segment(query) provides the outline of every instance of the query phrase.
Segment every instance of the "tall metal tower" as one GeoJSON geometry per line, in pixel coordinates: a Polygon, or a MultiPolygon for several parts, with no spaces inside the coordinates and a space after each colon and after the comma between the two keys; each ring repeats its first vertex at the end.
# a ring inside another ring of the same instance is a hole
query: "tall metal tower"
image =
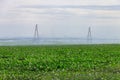
{"type": "Polygon", "coordinates": [[[92,38],[91,27],[89,27],[88,30],[87,41],[87,43],[92,43],[92,38]]]}
{"type": "Polygon", "coordinates": [[[34,40],[39,40],[39,33],[38,28],[38,24],[36,24],[34,34],[34,40]]]}

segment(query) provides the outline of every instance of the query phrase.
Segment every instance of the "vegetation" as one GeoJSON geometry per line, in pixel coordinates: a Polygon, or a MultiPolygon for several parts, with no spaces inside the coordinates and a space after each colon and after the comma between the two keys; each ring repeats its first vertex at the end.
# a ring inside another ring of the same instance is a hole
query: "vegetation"
{"type": "Polygon", "coordinates": [[[52,46],[1,46],[0,49],[0,79],[3,80],[120,80],[120,45],[67,45],[55,46],[50,45],[52,46]]]}

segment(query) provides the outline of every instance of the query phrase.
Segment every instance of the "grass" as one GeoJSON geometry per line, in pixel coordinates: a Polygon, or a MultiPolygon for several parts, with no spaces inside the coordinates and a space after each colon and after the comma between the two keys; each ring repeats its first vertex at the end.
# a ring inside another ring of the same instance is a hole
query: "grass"
{"type": "Polygon", "coordinates": [[[112,45],[65,45],[57,46],[53,45],[45,46],[1,46],[0,49],[0,79],[3,80],[120,80],[120,45],[114,45],[110,44],[112,45]]]}

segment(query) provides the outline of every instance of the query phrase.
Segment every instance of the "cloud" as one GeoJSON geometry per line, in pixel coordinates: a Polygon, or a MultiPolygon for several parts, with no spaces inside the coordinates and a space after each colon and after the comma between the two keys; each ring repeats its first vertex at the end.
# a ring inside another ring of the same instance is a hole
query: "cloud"
{"type": "Polygon", "coordinates": [[[100,6],[92,5],[86,6],[88,5],[84,6],[86,5],[82,6],[76,5],[21,5],[23,6],[19,6],[19,8],[35,8],[39,9],[40,8],[44,9],[49,8],[65,8],[63,9],[68,8],[76,9],[75,8],[81,9],[85,9],[98,10],[120,10],[120,5],[116,5],[106,6],[100,6]]]}
{"type": "Polygon", "coordinates": [[[0,0],[0,23],[1,29],[0,34],[5,33],[1,31],[6,31],[8,34],[6,34],[7,37],[9,33],[11,33],[10,37],[11,36],[18,36],[22,34],[24,35],[24,34],[28,32],[31,34],[34,27],[34,24],[38,23],[40,27],[40,31],[43,36],[49,36],[51,29],[53,29],[52,32],[56,34],[61,32],[62,34],[60,35],[70,34],[70,36],[74,36],[73,32],[74,33],[80,33],[77,35],[78,37],[83,36],[85,35],[81,33],[86,31],[89,25],[92,25],[94,29],[95,27],[96,34],[102,32],[103,34],[108,33],[107,30],[109,29],[114,31],[112,32],[105,36],[110,36],[111,33],[112,36],[114,32],[116,32],[114,29],[120,30],[119,26],[120,24],[120,0],[1,0],[3,1],[0,0]],[[17,33],[14,35],[14,31],[19,33],[17,33]],[[14,29],[12,28],[17,27],[14,29]],[[8,31],[5,30],[7,29],[8,31]],[[103,30],[104,28],[104,32],[103,30]]]}
{"type": "Polygon", "coordinates": [[[106,19],[120,19],[120,15],[119,17],[120,11],[120,5],[108,6],[100,6],[90,5],[92,6],[88,5],[89,6],[85,5],[87,6],[70,5],[26,5],[24,6],[19,6],[18,8],[25,10],[29,10],[29,13],[41,15],[51,15],[49,16],[58,15],[65,15],[74,16],[78,16],[82,18],[87,18],[85,19],[89,18],[93,18],[97,19],[101,18],[106,19]]]}
{"type": "Polygon", "coordinates": [[[18,0],[16,1],[20,3],[19,4],[27,5],[25,4],[31,5],[35,5],[33,4],[38,5],[57,5],[55,4],[64,5],[120,5],[120,1],[118,0],[28,0],[30,1],[26,0],[18,0]]]}

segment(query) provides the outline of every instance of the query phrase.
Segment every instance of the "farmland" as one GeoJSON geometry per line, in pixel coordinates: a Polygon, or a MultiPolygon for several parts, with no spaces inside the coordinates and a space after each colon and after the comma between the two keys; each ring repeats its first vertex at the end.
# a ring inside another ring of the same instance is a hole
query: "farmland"
{"type": "Polygon", "coordinates": [[[117,45],[107,44],[105,45],[63,45],[57,46],[59,45],[38,46],[1,46],[0,49],[0,80],[120,80],[120,45],[117,45]]]}

